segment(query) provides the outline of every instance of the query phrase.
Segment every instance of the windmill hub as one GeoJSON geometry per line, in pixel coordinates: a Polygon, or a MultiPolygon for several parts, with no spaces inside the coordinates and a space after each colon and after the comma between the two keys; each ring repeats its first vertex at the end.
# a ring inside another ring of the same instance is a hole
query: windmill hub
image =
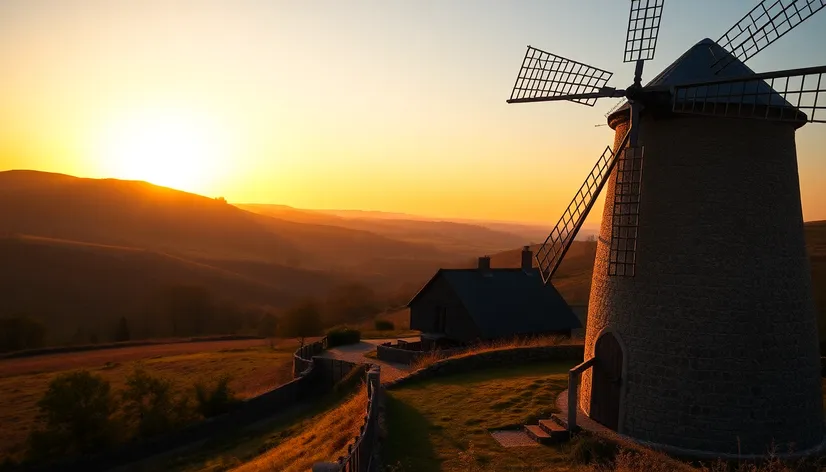
{"type": "Polygon", "coordinates": [[[593,106],[599,98],[624,97],[629,101],[608,117],[616,133],[613,148],[607,147],[536,255],[543,281],[549,284],[603,188],[607,190],[590,294],[584,361],[593,366],[583,371],[576,404],[592,419],[623,435],[685,456],[747,458],[793,449],[801,456],[825,447],[817,324],[804,237],[794,130],[807,122],[826,123],[826,66],[754,74],[744,62],[823,8],[826,0],[764,0],[716,42],[706,39],[695,45],[643,87],[641,79],[644,62],[653,58],[664,0],[632,0],[624,62],[636,63],[634,83],[623,91],[606,86],[612,73],[529,46],[509,102],[566,101],[593,106]],[[641,108],[664,110],[672,113],[641,113],[641,108]]]}

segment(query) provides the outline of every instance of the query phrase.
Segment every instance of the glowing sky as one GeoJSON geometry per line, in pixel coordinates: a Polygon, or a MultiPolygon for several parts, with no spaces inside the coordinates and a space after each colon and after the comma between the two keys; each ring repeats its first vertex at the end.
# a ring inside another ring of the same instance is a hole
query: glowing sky
{"type": "MultiPolygon", "coordinates": [[[[617,0],[465,0],[121,1],[3,0],[0,11],[0,170],[20,168],[60,172],[79,176],[141,179],[235,202],[279,203],[306,208],[340,208],[394,211],[435,216],[554,222],[613,135],[602,116],[616,101],[606,100],[591,108],[571,103],[506,105],[527,44],[615,72],[612,86],[623,87],[630,84],[634,65],[621,63],[629,2],[617,0]]],[[[644,82],[703,37],[717,38],[758,2],[725,0],[667,0],[656,58],[646,64],[644,82]]],[[[821,12],[746,63],[756,72],[826,64],[826,11],[821,12]]],[[[805,219],[826,219],[826,125],[806,125],[797,135],[805,219]]]]}

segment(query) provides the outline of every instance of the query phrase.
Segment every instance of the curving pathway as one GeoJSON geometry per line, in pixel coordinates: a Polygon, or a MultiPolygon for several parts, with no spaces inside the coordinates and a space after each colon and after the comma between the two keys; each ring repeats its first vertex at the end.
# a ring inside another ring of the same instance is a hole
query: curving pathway
{"type": "MultiPolygon", "coordinates": [[[[334,358],[356,363],[369,363],[381,366],[381,379],[382,383],[388,382],[407,374],[411,369],[409,365],[384,361],[377,359],[370,358],[363,356],[367,353],[375,350],[377,345],[388,342],[396,342],[398,338],[392,339],[377,339],[363,340],[356,344],[347,345],[331,348],[323,352],[319,357],[334,358]]],[[[411,342],[418,340],[417,336],[416,338],[399,338],[411,342]]]]}

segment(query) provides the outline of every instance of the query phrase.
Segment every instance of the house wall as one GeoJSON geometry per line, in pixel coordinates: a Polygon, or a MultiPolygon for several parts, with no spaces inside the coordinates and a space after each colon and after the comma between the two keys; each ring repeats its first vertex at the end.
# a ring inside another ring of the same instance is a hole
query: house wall
{"type": "MultiPolygon", "coordinates": [[[[598,333],[610,329],[621,341],[628,367],[623,376],[619,432],[640,440],[699,451],[766,454],[773,442],[779,452],[810,448],[823,438],[822,398],[816,321],[809,270],[805,249],[793,125],[756,120],[695,117],[652,118],[643,114],[640,141],[644,148],[636,274],[632,277],[611,277],[608,270],[615,177],[608,182],[588,312],[585,359],[592,358],[598,333]]],[[[580,393],[581,405],[587,413],[591,396],[591,370],[584,373],[580,393]]],[[[627,122],[616,127],[615,149],[627,129],[627,122]]]]}
{"type": "Polygon", "coordinates": [[[443,334],[452,339],[464,342],[475,341],[479,336],[478,329],[470,316],[444,277],[437,276],[410,306],[411,329],[429,333],[435,332],[437,312],[436,307],[447,307],[446,322],[446,328],[443,334]]]}

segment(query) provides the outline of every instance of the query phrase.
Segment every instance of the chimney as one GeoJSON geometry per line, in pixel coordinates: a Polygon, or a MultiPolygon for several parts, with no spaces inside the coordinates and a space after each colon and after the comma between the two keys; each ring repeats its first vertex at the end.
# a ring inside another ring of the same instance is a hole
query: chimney
{"type": "Polygon", "coordinates": [[[481,272],[490,272],[490,257],[488,256],[482,256],[478,258],[478,270],[481,272]]]}
{"type": "Polygon", "coordinates": [[[533,266],[533,259],[532,252],[529,246],[524,246],[522,251],[521,264],[521,269],[524,271],[530,271],[533,266]]]}

